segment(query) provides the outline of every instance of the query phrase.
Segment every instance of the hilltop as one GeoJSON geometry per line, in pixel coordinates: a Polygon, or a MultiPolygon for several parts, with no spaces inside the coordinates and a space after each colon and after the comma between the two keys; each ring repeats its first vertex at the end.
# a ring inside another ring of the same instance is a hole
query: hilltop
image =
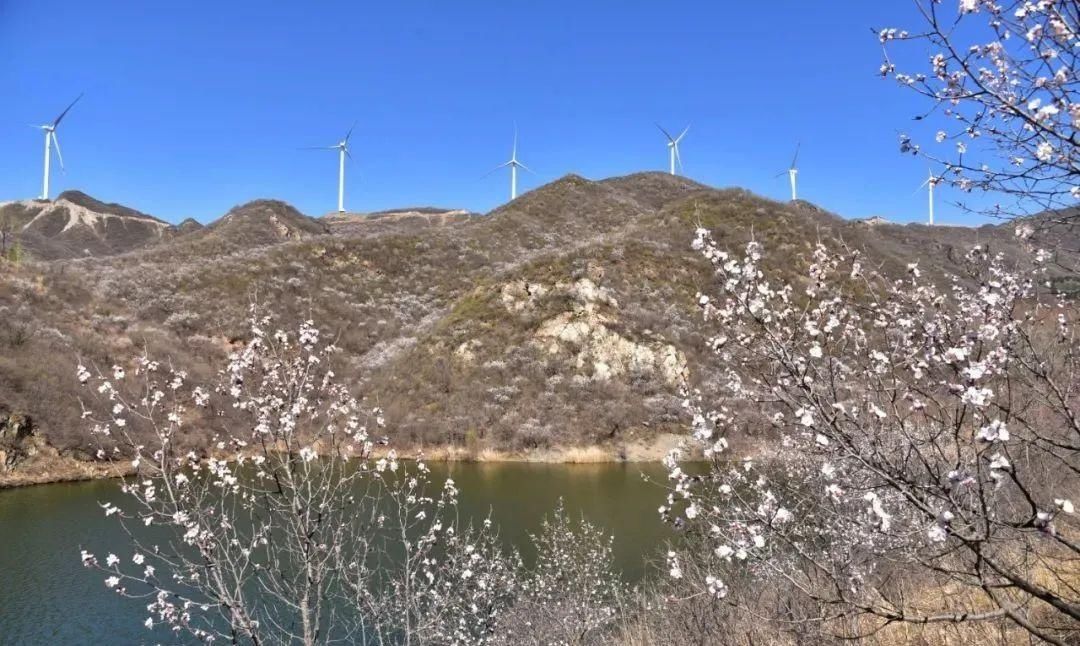
{"type": "Polygon", "coordinates": [[[166,222],[136,210],[116,204],[107,204],[78,191],[65,191],[53,201],[41,200],[28,200],[0,203],[0,228],[10,236],[17,238],[32,256],[46,260],[119,254],[155,244],[176,234],[178,230],[166,222]]]}
{"type": "MultiPolygon", "coordinates": [[[[116,256],[23,264],[0,274],[0,418],[21,415],[59,453],[88,458],[88,441],[77,403],[76,358],[106,367],[143,351],[169,358],[199,379],[207,379],[228,350],[247,337],[246,313],[253,302],[277,314],[283,328],[310,317],[340,346],[338,374],[371,404],[384,407],[394,445],[484,454],[550,456],[569,448],[612,456],[653,457],[685,428],[678,390],[684,379],[707,392],[714,379],[698,322],[695,294],[710,287],[711,270],[688,245],[696,226],[709,227],[721,243],[736,252],[752,237],[766,245],[765,268],[790,279],[802,272],[816,241],[860,247],[873,265],[888,275],[902,276],[911,261],[941,280],[960,272],[963,249],[980,242],[1012,256],[1021,251],[1011,225],[969,228],[855,223],[807,203],[779,203],[736,189],[719,190],[667,174],[645,173],[595,182],[570,174],[483,215],[427,207],[311,219],[282,201],[261,200],[238,206],[209,226],[116,256]]],[[[205,433],[188,438],[194,448],[205,444],[205,433]]],[[[1063,250],[1065,265],[1076,267],[1075,255],[1063,250]]]]}
{"type": "Polygon", "coordinates": [[[407,233],[431,227],[443,227],[463,223],[480,216],[475,213],[461,209],[449,209],[433,207],[409,207],[405,208],[364,213],[342,213],[334,212],[326,215],[321,218],[333,233],[341,235],[374,235],[390,233],[407,233]]]}

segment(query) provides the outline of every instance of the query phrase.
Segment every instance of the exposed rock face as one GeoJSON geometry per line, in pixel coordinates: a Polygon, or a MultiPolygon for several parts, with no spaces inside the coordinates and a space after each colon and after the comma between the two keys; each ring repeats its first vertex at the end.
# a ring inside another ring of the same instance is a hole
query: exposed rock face
{"type": "Polygon", "coordinates": [[[503,285],[500,291],[501,299],[504,306],[512,313],[522,312],[534,308],[538,300],[544,297],[550,290],[541,283],[531,283],[524,280],[518,280],[503,285]]]}
{"type": "Polygon", "coordinates": [[[33,439],[33,431],[32,420],[25,415],[13,412],[0,415],[0,471],[4,471],[17,465],[21,460],[34,455],[37,451],[37,446],[33,439]]]}
{"type": "Polygon", "coordinates": [[[0,442],[9,443],[17,443],[32,434],[32,424],[30,419],[25,415],[18,413],[9,413],[0,425],[0,442]]]}
{"type": "Polygon", "coordinates": [[[686,359],[674,346],[657,342],[639,343],[626,338],[611,330],[607,325],[612,319],[585,308],[566,312],[544,322],[535,334],[538,343],[550,353],[555,354],[566,351],[574,354],[578,369],[590,369],[592,379],[603,381],[628,374],[641,373],[661,376],[668,385],[678,385],[686,376],[686,359]]]}
{"type": "Polygon", "coordinates": [[[413,233],[429,229],[454,228],[458,225],[471,223],[481,217],[477,214],[463,209],[448,209],[433,207],[409,207],[405,208],[367,213],[340,213],[336,212],[325,215],[320,220],[325,223],[333,233],[340,235],[353,235],[374,236],[413,233]]]}
{"type": "Polygon", "coordinates": [[[458,359],[467,363],[472,363],[476,361],[476,351],[484,345],[479,339],[471,339],[460,344],[455,350],[455,355],[458,359]]]}
{"type": "MultiPolygon", "coordinates": [[[[580,373],[574,377],[588,376],[600,382],[630,374],[643,374],[660,377],[669,385],[678,385],[685,379],[687,371],[686,359],[674,346],[658,341],[638,342],[625,337],[610,327],[618,321],[618,304],[609,291],[588,278],[582,278],[572,283],[558,283],[550,287],[543,284],[517,281],[504,285],[500,293],[503,305],[512,313],[523,313],[535,309],[540,299],[556,295],[572,298],[572,308],[543,321],[534,334],[534,343],[549,354],[570,353],[580,373]]],[[[472,350],[465,344],[457,349],[459,356],[469,356],[472,350]]]]}
{"type": "Polygon", "coordinates": [[[880,216],[872,216],[867,218],[856,221],[860,224],[868,226],[876,226],[886,224],[890,224],[888,220],[880,216]]]}
{"type": "Polygon", "coordinates": [[[145,247],[159,242],[176,230],[171,225],[146,214],[120,205],[104,203],[77,191],[62,193],[55,201],[34,200],[0,203],[0,226],[20,241],[33,257],[46,260],[114,255],[145,247]]]}

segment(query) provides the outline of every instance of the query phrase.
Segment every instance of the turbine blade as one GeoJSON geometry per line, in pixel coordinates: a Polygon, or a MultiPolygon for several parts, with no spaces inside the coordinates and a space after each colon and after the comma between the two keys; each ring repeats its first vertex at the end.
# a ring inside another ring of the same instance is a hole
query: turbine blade
{"type": "Polygon", "coordinates": [[[493,168],[479,178],[479,179],[483,179],[489,176],[499,170],[510,165],[513,162],[506,162],[493,168]]]}
{"type": "Polygon", "coordinates": [[[514,124],[514,133],[513,140],[512,153],[511,160],[516,160],[516,156],[518,140],[518,128],[516,122],[514,124]]]}
{"type": "Polygon", "coordinates": [[[680,134],[674,141],[675,144],[679,143],[685,135],[686,135],[690,128],[689,124],[680,134]]]}
{"type": "Polygon", "coordinates": [[[927,180],[926,180],[921,184],[920,184],[918,188],[913,191],[912,195],[919,193],[922,189],[928,185],[930,181],[929,177],[927,180]]]}
{"type": "Polygon", "coordinates": [[[520,162],[517,162],[516,165],[521,168],[535,175],[536,173],[532,169],[520,162]]]}
{"type": "Polygon", "coordinates": [[[681,157],[677,143],[677,139],[674,146],[673,146],[675,154],[676,163],[679,170],[682,171],[683,169],[683,164],[681,160],[681,157]]]}
{"type": "Polygon", "coordinates": [[[790,168],[795,169],[799,153],[800,151],[801,143],[800,141],[797,145],[796,149],[790,168]]]}
{"type": "Polygon", "coordinates": [[[656,123],[657,128],[665,135],[669,142],[674,143],[676,142],[672,137],[669,132],[665,129],[658,123],[656,123]]]}
{"type": "Polygon", "coordinates": [[[57,155],[62,171],[66,172],[64,165],[60,147],[58,141],[55,131],[50,133],[51,140],[56,150],[57,155]]]}
{"type": "Polygon", "coordinates": [[[70,110],[82,97],[84,93],[80,93],[80,95],[60,113],[60,115],[53,121],[52,126],[54,128],[57,126],[70,110]]]}
{"type": "Polygon", "coordinates": [[[347,144],[352,133],[355,128],[356,124],[355,120],[354,123],[350,128],[344,140],[347,144]]]}
{"type": "Polygon", "coordinates": [[[778,178],[789,173],[789,171],[788,170],[784,170],[774,175],[774,178],[778,178]]]}

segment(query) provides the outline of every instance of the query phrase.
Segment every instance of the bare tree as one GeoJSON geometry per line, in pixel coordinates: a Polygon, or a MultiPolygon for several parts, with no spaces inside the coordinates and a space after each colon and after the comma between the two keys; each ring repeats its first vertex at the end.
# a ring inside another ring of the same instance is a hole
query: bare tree
{"type": "Polygon", "coordinates": [[[1007,216],[1080,205],[1080,108],[1077,57],[1080,47],[1080,5],[1074,0],[961,0],[944,4],[939,0],[914,0],[925,26],[912,32],[894,28],[877,30],[885,56],[879,72],[929,100],[930,108],[915,118],[941,124],[935,136],[938,147],[916,142],[909,134],[901,134],[901,150],[923,155],[942,167],[940,179],[966,192],[985,191],[996,193],[1010,201],[993,204],[988,210],[992,215],[1007,216]],[[898,63],[920,44],[930,53],[929,68],[924,71],[905,70],[898,63]],[[900,44],[912,45],[897,53],[900,44]]]}
{"type": "MultiPolygon", "coordinates": [[[[694,437],[712,463],[705,474],[686,473],[675,454],[667,460],[673,487],[662,513],[708,545],[694,560],[711,564],[695,593],[726,599],[732,571],[750,572],[756,580],[788,589],[819,604],[818,626],[847,637],[868,635],[891,624],[959,623],[1002,620],[1050,643],[1067,643],[1080,634],[1080,532],[1072,503],[1080,491],[1080,349],[1072,324],[1076,306],[1035,292],[1046,252],[1034,251],[1032,268],[1009,268],[984,248],[974,248],[968,257],[970,275],[941,288],[923,278],[913,264],[906,279],[893,281],[867,269],[858,253],[818,246],[806,277],[796,284],[773,284],[758,267],[764,249],[752,241],[741,259],[718,249],[707,231],[699,230],[695,245],[715,265],[719,283],[716,294],[700,296],[718,366],[724,376],[726,400],[705,403],[688,396],[694,415],[694,437]],[[754,400],[772,420],[778,440],[755,455],[729,456],[725,436],[741,427],[736,404],[754,400]]],[[[682,554],[671,553],[670,577],[683,580],[682,554]]]]}

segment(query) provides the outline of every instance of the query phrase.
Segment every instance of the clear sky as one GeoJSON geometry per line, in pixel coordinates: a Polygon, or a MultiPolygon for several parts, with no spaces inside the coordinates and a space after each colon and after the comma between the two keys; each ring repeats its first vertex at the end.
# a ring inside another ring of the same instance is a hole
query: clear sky
{"type": "MultiPolygon", "coordinates": [[[[270,2],[266,0],[168,1],[0,0],[0,200],[35,197],[41,190],[42,134],[27,126],[52,120],[81,90],[87,93],[58,130],[67,172],[54,174],[52,195],[71,187],[175,221],[191,216],[206,223],[250,198],[271,197],[286,200],[312,216],[336,209],[337,153],[298,148],[334,144],[355,121],[351,163],[347,171],[346,206],[355,212],[422,204],[487,211],[508,199],[507,172],[481,177],[509,156],[514,123],[520,128],[520,159],[537,172],[520,177],[523,191],[573,171],[593,179],[667,167],[667,149],[654,121],[674,131],[693,124],[681,148],[686,176],[717,187],[740,186],[777,199],[787,199],[786,169],[797,141],[802,141],[800,195],[847,217],[878,215],[901,221],[925,219],[926,193],[912,194],[928,173],[925,163],[898,153],[897,137],[924,103],[876,74],[881,51],[870,27],[919,25],[910,0],[855,0],[754,2],[516,1],[270,2]]],[[[939,201],[939,222],[973,222],[939,201]]]]}

